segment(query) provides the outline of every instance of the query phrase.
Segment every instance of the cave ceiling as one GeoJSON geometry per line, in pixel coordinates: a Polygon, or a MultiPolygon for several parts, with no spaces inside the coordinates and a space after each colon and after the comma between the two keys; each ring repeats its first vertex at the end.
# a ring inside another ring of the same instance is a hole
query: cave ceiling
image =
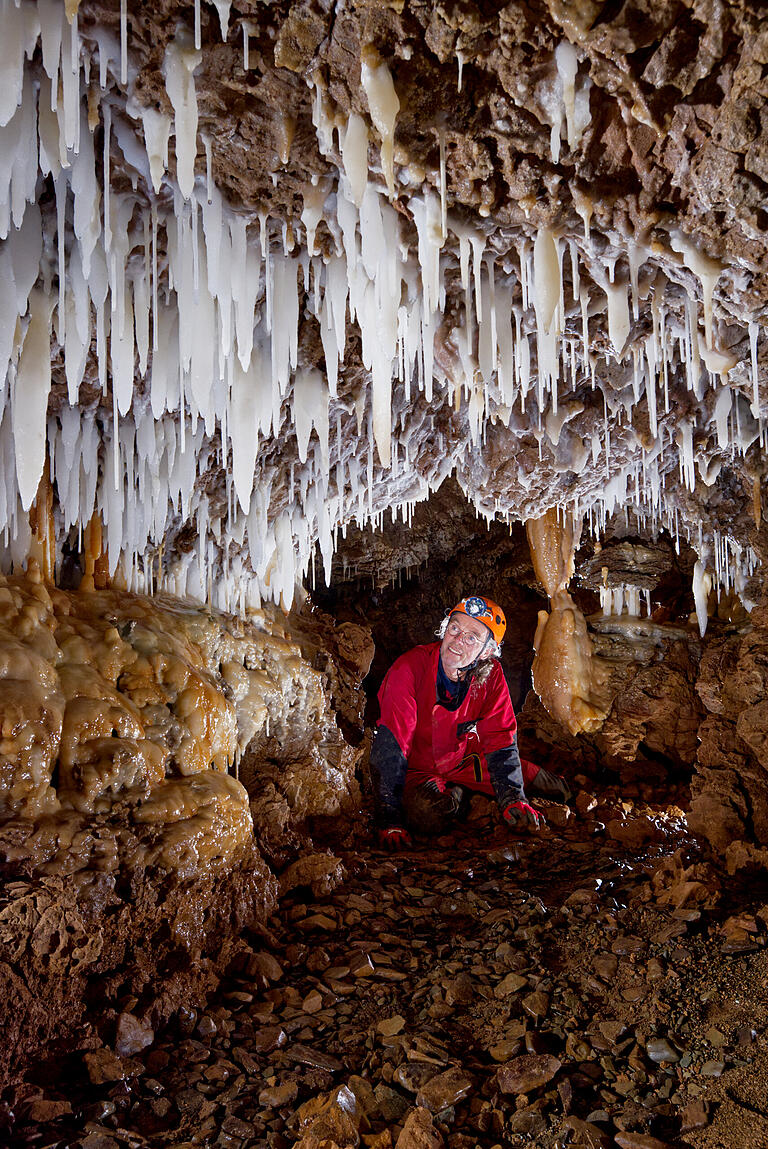
{"type": "Polygon", "coordinates": [[[758,562],[768,403],[763,327],[766,301],[768,32],[757,4],[708,2],[354,3],[55,3],[2,0],[4,94],[1,102],[0,271],[3,281],[0,364],[7,367],[0,438],[5,562],[21,562],[40,543],[27,521],[43,472],[53,479],[52,515],[58,562],[96,514],[110,571],[138,590],[162,585],[233,609],[266,598],[289,603],[316,552],[329,577],[340,528],[412,517],[413,507],[452,474],[480,515],[513,523],[558,507],[600,530],[621,512],[628,534],[685,533],[714,580],[743,591],[758,562]]]}

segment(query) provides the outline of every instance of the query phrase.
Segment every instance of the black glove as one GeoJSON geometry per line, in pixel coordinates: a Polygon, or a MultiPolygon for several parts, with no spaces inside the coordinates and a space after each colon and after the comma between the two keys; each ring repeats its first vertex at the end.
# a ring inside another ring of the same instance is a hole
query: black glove
{"type": "Polygon", "coordinates": [[[377,821],[387,827],[399,822],[407,764],[402,750],[394,734],[385,725],[381,724],[377,728],[370,755],[370,764],[373,786],[377,821]]]}

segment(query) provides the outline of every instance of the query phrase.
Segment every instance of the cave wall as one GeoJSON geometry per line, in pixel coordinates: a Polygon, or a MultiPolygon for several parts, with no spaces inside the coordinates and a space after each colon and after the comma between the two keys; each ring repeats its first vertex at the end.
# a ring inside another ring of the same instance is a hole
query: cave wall
{"type": "Polygon", "coordinates": [[[754,851],[750,843],[768,846],[768,705],[766,701],[766,676],[768,672],[768,603],[764,600],[752,611],[750,628],[726,633],[708,645],[702,660],[697,690],[706,709],[706,716],[699,730],[701,744],[698,750],[690,823],[695,830],[708,838],[719,853],[724,853],[731,869],[747,868],[768,857],[763,849],[754,851]]]}
{"type": "Polygon", "coordinates": [[[46,583],[34,565],[28,576],[3,577],[0,586],[0,874],[0,976],[3,1036],[0,1091],[30,1068],[44,1076],[46,1060],[88,1050],[93,1075],[123,1072],[104,1047],[128,1058],[151,1042],[154,1032],[179,1010],[202,1006],[228,968],[256,962],[279,897],[297,886],[328,891],[344,877],[340,860],[313,839],[331,824],[350,838],[364,829],[356,768],[360,752],[343,737],[336,714],[350,727],[361,728],[360,681],[371,660],[370,634],[358,624],[337,624],[310,606],[289,617],[270,609],[238,618],[164,595],[151,599],[113,590],[67,592],[46,583]]]}
{"type": "Polygon", "coordinates": [[[3,1057],[0,1072],[0,1091],[30,1071],[37,1080],[45,1080],[48,1065],[84,1051],[100,1051],[107,1045],[126,1058],[150,1044],[156,1030],[183,1008],[199,1007],[218,986],[222,973],[236,960],[246,961],[277,898],[276,882],[257,850],[251,845],[235,863],[218,873],[206,873],[203,866],[184,883],[164,870],[137,865],[110,874],[85,869],[74,874],[9,876],[7,865],[0,906],[0,978],[3,1057]]]}

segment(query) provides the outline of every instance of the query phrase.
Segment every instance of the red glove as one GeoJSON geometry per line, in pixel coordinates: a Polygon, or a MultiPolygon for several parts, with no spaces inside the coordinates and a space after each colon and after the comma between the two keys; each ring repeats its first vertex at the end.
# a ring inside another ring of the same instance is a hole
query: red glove
{"type": "Polygon", "coordinates": [[[412,846],[412,842],[408,831],[402,827],[387,827],[378,829],[378,839],[380,846],[391,852],[395,852],[412,846]]]}
{"type": "Polygon", "coordinates": [[[509,827],[515,829],[523,829],[538,830],[545,820],[542,814],[527,803],[521,800],[510,804],[503,810],[502,814],[509,827]]]}

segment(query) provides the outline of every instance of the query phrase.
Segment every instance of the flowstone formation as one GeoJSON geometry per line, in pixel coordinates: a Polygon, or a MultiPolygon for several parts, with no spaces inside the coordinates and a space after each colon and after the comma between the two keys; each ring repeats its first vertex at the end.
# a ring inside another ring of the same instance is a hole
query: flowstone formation
{"type": "Polygon", "coordinates": [[[551,604],[551,613],[541,611],[533,643],[535,654],[532,669],[534,689],[549,713],[572,734],[598,730],[607,716],[606,704],[599,699],[600,688],[608,674],[594,657],[585,619],[567,589],[574,572],[574,523],[569,519],[563,524],[559,523],[555,512],[551,511],[546,516],[528,521],[527,532],[535,571],[545,589],[551,604]]]}
{"type": "Polygon", "coordinates": [[[336,637],[329,621],[309,615],[293,625],[272,608],[251,613],[247,622],[163,594],[150,598],[113,590],[67,592],[45,584],[34,565],[29,576],[4,578],[0,587],[0,780],[0,864],[5,881],[0,917],[0,979],[4,988],[4,1084],[57,1041],[88,1050],[107,1040],[125,1053],[151,1043],[155,1028],[180,1008],[200,1004],[235,958],[245,963],[280,894],[299,884],[331,889],[343,874],[337,857],[312,847],[315,820],[357,816],[360,798],[353,771],[359,754],[340,734],[331,697],[357,687],[369,657],[361,627],[347,626],[336,637]],[[325,666],[315,670],[316,646],[323,644],[325,666]]]}

